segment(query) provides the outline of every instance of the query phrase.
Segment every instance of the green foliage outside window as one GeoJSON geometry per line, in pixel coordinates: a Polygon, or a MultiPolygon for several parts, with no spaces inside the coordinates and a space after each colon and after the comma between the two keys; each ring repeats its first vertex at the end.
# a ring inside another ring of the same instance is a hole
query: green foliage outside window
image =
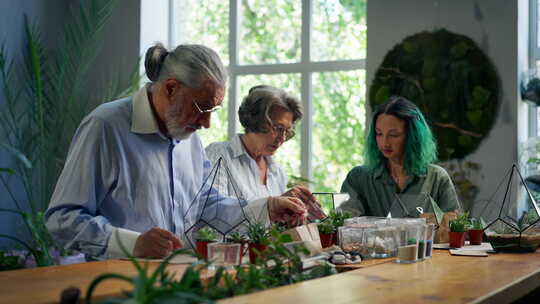
{"type": "MultiPolygon", "coordinates": [[[[363,163],[364,128],[365,118],[365,72],[361,70],[312,73],[313,130],[312,139],[313,171],[313,182],[311,186],[314,191],[339,191],[347,172],[353,167],[363,163]]],[[[239,4],[239,64],[257,64],[296,63],[301,62],[301,28],[302,2],[295,0],[241,0],[239,4]]],[[[312,0],[311,62],[321,61],[359,59],[366,58],[366,0],[312,0]]],[[[225,64],[229,64],[229,14],[228,1],[205,1],[185,0],[189,7],[178,11],[176,24],[178,36],[178,42],[202,43],[214,48],[221,56],[225,64]]],[[[300,98],[301,78],[300,73],[282,74],[238,76],[237,106],[251,87],[262,83],[282,88],[300,98]]],[[[277,150],[275,160],[282,165],[289,176],[300,176],[300,163],[301,123],[296,126],[297,136],[277,150]]],[[[218,141],[227,141],[228,107],[212,115],[212,128],[198,132],[205,145],[218,141]]],[[[243,132],[236,117],[237,131],[243,132]]],[[[223,105],[229,105],[226,99],[223,105]]]]}

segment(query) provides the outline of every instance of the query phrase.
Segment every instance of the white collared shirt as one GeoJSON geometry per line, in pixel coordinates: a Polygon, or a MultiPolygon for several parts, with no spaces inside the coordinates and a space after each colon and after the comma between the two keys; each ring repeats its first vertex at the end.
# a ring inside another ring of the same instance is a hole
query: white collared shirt
{"type": "Polygon", "coordinates": [[[214,166],[220,157],[230,173],[233,183],[225,181],[227,174],[218,183],[219,191],[225,195],[232,196],[238,195],[249,201],[255,199],[271,196],[278,196],[282,194],[286,191],[287,177],[282,167],[273,160],[271,156],[266,156],[268,167],[266,185],[261,183],[260,172],[255,160],[248,154],[240,138],[242,134],[238,134],[229,141],[213,143],[207,146],[205,150],[210,161],[214,166]],[[238,191],[234,190],[235,184],[238,191]]]}

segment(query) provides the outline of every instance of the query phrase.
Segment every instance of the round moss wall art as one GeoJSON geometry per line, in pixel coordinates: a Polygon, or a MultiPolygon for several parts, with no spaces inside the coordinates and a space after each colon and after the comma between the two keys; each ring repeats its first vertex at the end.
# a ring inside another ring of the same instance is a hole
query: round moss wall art
{"type": "Polygon", "coordinates": [[[476,149],[489,132],[494,124],[499,106],[499,79],[495,69],[489,58],[484,53],[470,38],[441,29],[433,32],[421,32],[408,37],[389,51],[377,71],[369,92],[369,101],[372,108],[384,102],[392,95],[401,95],[417,104],[430,122],[438,142],[439,160],[461,159],[476,149]]]}

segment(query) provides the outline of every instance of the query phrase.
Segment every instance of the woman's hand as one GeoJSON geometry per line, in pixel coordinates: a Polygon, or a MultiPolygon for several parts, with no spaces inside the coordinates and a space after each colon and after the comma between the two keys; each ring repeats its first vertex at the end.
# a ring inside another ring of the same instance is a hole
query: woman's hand
{"type": "Polygon", "coordinates": [[[290,190],[283,194],[283,196],[295,197],[301,200],[307,208],[308,212],[308,219],[312,221],[316,219],[323,219],[327,217],[323,210],[320,204],[310,191],[310,190],[303,186],[297,185],[290,189],[290,190]]]}
{"type": "Polygon", "coordinates": [[[306,221],[307,214],[308,212],[306,207],[303,202],[299,199],[295,197],[281,196],[276,197],[270,197],[268,201],[268,211],[270,220],[274,222],[286,222],[289,227],[296,226],[302,224],[306,221]]]}

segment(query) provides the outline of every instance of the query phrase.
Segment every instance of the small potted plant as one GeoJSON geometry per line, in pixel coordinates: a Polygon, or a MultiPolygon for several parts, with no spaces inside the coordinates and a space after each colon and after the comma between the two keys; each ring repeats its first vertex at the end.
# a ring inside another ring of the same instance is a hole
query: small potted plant
{"type": "Polygon", "coordinates": [[[203,227],[197,231],[196,244],[196,250],[198,255],[206,260],[208,259],[208,244],[216,241],[218,236],[217,237],[217,232],[213,229],[209,227],[203,227]]]}
{"type": "Polygon", "coordinates": [[[242,263],[242,259],[244,254],[245,254],[249,240],[248,240],[247,236],[237,231],[230,233],[227,237],[227,241],[233,243],[239,243],[240,245],[240,264],[242,263]]]}
{"type": "Polygon", "coordinates": [[[268,243],[268,231],[263,223],[255,222],[248,225],[248,232],[249,244],[248,246],[250,263],[253,264],[256,262],[258,255],[262,252],[266,250],[268,243]]]}
{"type": "Polygon", "coordinates": [[[335,210],[331,210],[329,213],[329,219],[333,225],[335,230],[334,231],[334,235],[333,240],[334,244],[338,245],[338,238],[337,231],[338,233],[338,228],[344,226],[344,221],[349,218],[352,217],[352,213],[347,211],[335,210]]]}
{"type": "Polygon", "coordinates": [[[334,237],[336,230],[336,229],[331,221],[327,220],[318,224],[317,228],[318,227],[320,239],[322,247],[322,248],[326,248],[332,246],[334,243],[334,237]]]}
{"type": "Polygon", "coordinates": [[[470,228],[468,231],[469,238],[471,246],[472,245],[481,245],[483,240],[483,225],[481,219],[477,218],[471,218],[470,223],[470,228]]]}
{"type": "Polygon", "coordinates": [[[465,236],[469,222],[468,215],[469,214],[465,213],[460,215],[455,219],[449,220],[449,247],[454,248],[460,248],[464,246],[465,236]]]}

